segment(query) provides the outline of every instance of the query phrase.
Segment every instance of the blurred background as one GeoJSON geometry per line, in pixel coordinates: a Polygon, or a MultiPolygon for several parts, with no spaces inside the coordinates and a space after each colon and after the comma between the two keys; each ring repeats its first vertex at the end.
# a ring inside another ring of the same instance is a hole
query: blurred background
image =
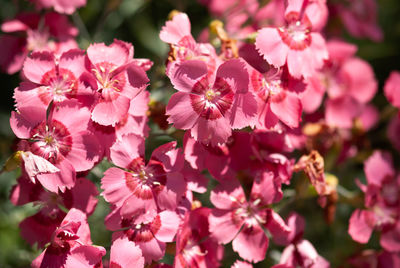
{"type": "MultiPolygon", "coordinates": [[[[176,9],[187,13],[192,23],[192,32],[195,37],[209,24],[212,18],[205,7],[195,0],[87,0],[87,5],[79,10],[77,14],[71,16],[71,22],[81,31],[77,41],[82,49],[87,48],[90,43],[97,42],[111,43],[114,38],[133,43],[135,51],[135,58],[148,58],[154,62],[154,66],[148,73],[151,82],[149,88],[153,97],[165,103],[173,90],[164,74],[164,64],[167,58],[168,48],[158,37],[160,29],[165,23],[171,10],[176,9]]],[[[388,103],[382,93],[382,87],[391,70],[400,70],[400,2],[396,0],[378,0],[378,21],[384,33],[384,40],[378,44],[366,39],[356,39],[345,34],[344,38],[358,45],[359,49],[357,55],[366,60],[372,65],[379,83],[379,91],[373,103],[383,111],[388,103]]],[[[31,261],[39,254],[40,250],[30,247],[20,236],[18,224],[26,217],[34,214],[37,209],[31,204],[20,207],[13,206],[9,200],[9,193],[19,174],[19,170],[7,173],[3,171],[0,175],[0,267],[29,267],[31,261]]],[[[353,242],[347,234],[348,220],[354,207],[344,204],[338,206],[337,219],[331,227],[324,224],[322,215],[313,212],[319,208],[315,201],[307,201],[288,205],[292,208],[298,210],[307,220],[305,237],[312,242],[320,254],[332,262],[333,267],[343,264],[347,258],[361,246],[353,242]]],[[[14,105],[12,97],[14,88],[18,86],[20,79],[18,74],[12,75],[0,73],[0,103],[0,166],[11,156],[15,138],[9,126],[9,118],[14,105]]],[[[103,198],[99,196],[99,203],[95,212],[89,219],[93,242],[109,250],[111,233],[105,230],[103,221],[109,210],[103,198]]],[[[14,17],[19,10],[35,8],[27,1],[0,0],[0,22],[14,17]]],[[[357,189],[353,181],[357,177],[363,179],[362,163],[349,163],[350,167],[337,167],[336,174],[341,180],[349,180],[346,186],[351,190],[357,189]]],[[[371,132],[372,141],[377,148],[390,148],[390,144],[386,141],[386,125],[381,124],[371,132]]],[[[97,185],[104,169],[109,165],[102,162],[89,176],[97,185]]],[[[228,244],[224,264],[228,268],[238,256],[230,250],[228,244]]],[[[268,267],[279,247],[271,247],[267,253],[271,257],[255,267],[268,267]]],[[[150,137],[148,142],[153,148],[171,138],[150,137]]],[[[378,246],[376,234],[366,248],[373,248],[378,246]]],[[[398,168],[399,158],[397,153],[395,161],[398,168]]],[[[172,259],[170,255],[165,261],[171,263],[172,259]]]]}

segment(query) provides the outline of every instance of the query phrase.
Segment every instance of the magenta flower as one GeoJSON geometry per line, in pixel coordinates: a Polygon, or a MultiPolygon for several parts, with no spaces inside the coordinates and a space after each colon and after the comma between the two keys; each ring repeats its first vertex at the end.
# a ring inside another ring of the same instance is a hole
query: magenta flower
{"type": "MultiPolygon", "coordinates": [[[[19,113],[13,112],[10,120],[10,124],[14,132],[17,137],[24,140],[20,143],[23,151],[29,151],[40,159],[45,159],[40,162],[46,161],[47,165],[39,165],[34,168],[30,167],[25,169],[33,183],[37,179],[47,189],[53,192],[57,193],[59,188],[63,193],[66,188],[70,188],[74,186],[75,182],[75,171],[86,171],[92,168],[95,162],[99,160],[100,153],[97,139],[88,129],[88,125],[90,117],[90,113],[87,108],[83,107],[75,101],[65,101],[57,106],[53,106],[48,117],[46,119],[46,108],[24,107],[19,110],[19,113]],[[48,162],[58,169],[55,170],[49,169],[48,162]],[[44,166],[44,170],[39,169],[44,166]]],[[[27,167],[27,161],[24,166],[27,167]]]]}
{"type": "Polygon", "coordinates": [[[106,126],[110,125],[114,126],[124,119],[129,110],[131,100],[147,87],[148,78],[144,70],[133,61],[133,45],[115,39],[111,46],[107,46],[102,43],[90,45],[87,51],[87,55],[90,62],[90,67],[91,75],[86,75],[85,79],[95,92],[95,100],[91,118],[95,122],[106,126]]]}
{"type": "Polygon", "coordinates": [[[53,233],[50,245],[32,262],[32,268],[47,267],[61,268],[89,267],[94,268],[102,265],[102,258],[106,252],[103,247],[93,246],[90,237],[90,231],[85,214],[79,210],[75,209],[71,209],[66,216],[57,230],[53,233]]]}
{"type": "MultiPolygon", "coordinates": [[[[322,17],[315,21],[314,13],[315,5],[305,4],[310,2],[303,0],[292,0],[288,2],[285,14],[286,25],[281,27],[267,27],[258,31],[258,35],[256,39],[256,46],[260,53],[268,63],[278,68],[286,64],[291,75],[296,78],[309,77],[317,70],[323,66],[324,60],[328,59],[328,53],[326,48],[325,41],[321,34],[314,30],[321,28],[321,22],[325,19],[322,17]]],[[[322,8],[326,8],[326,4],[322,4],[322,8]]]]}
{"type": "Polygon", "coordinates": [[[239,59],[234,59],[221,64],[213,75],[209,75],[207,66],[203,61],[195,60],[184,61],[176,64],[169,74],[172,83],[179,92],[175,93],[171,98],[168,104],[166,114],[170,116],[168,122],[173,123],[176,128],[188,130],[190,129],[192,137],[196,140],[206,144],[214,145],[226,142],[232,132],[232,128],[236,129],[254,125],[254,120],[256,113],[256,104],[254,95],[248,89],[249,78],[244,63],[239,59]]]}
{"type": "Polygon", "coordinates": [[[117,207],[122,207],[121,213],[123,216],[141,214],[137,221],[150,221],[157,213],[158,209],[165,210],[175,210],[186,189],[186,183],[180,171],[183,167],[183,156],[179,149],[175,149],[177,142],[171,142],[163,145],[154,150],[148,163],[145,163],[144,156],[144,142],[143,138],[133,134],[129,134],[116,142],[111,148],[110,156],[113,163],[121,168],[113,167],[108,169],[104,174],[101,187],[104,191],[102,194],[106,200],[117,207]]]}
{"type": "MultiPolygon", "coordinates": [[[[231,181],[216,187],[212,192],[210,197],[211,201],[216,207],[211,213],[209,217],[210,233],[217,239],[219,243],[226,244],[233,240],[232,245],[234,251],[238,252],[239,256],[246,260],[254,262],[258,262],[264,259],[269,242],[268,238],[264,232],[263,228],[267,228],[273,235],[283,236],[289,233],[289,228],[280,216],[271,209],[266,206],[273,202],[266,202],[258,197],[259,190],[257,186],[253,186],[253,191],[248,202],[242,188],[236,181],[231,181]]],[[[264,185],[264,191],[272,189],[273,186],[264,185]]]]}

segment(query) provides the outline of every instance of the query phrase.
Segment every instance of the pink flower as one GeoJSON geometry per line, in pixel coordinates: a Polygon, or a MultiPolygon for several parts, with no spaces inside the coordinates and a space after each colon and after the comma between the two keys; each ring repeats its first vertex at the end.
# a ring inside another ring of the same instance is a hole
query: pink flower
{"type": "Polygon", "coordinates": [[[163,145],[154,150],[150,159],[146,165],[144,158],[144,142],[143,138],[133,134],[129,134],[116,142],[111,148],[111,161],[121,168],[113,167],[108,169],[104,174],[101,187],[104,191],[102,194],[106,200],[117,207],[122,207],[121,214],[124,216],[141,215],[136,221],[151,220],[157,213],[158,209],[165,210],[175,210],[186,189],[186,183],[180,171],[183,167],[183,157],[179,149],[175,149],[177,142],[171,142],[163,145]]]}
{"type": "Polygon", "coordinates": [[[115,127],[115,132],[118,139],[121,139],[123,135],[131,134],[132,133],[143,137],[147,136],[150,129],[147,124],[148,120],[147,114],[148,110],[148,104],[150,100],[150,93],[147,91],[143,91],[131,99],[130,104],[129,110],[127,114],[123,116],[122,120],[117,123],[115,127]]]}
{"type": "Polygon", "coordinates": [[[39,22],[41,18],[37,13],[23,13],[18,15],[15,19],[4,22],[1,26],[1,30],[6,34],[0,37],[0,66],[2,70],[10,74],[18,72],[22,67],[25,59],[30,51],[41,51],[45,50],[54,52],[58,54],[73,48],[79,48],[74,38],[78,33],[77,29],[71,25],[66,16],[52,12],[47,14],[43,17],[44,27],[39,27],[39,22]]]}
{"type": "Polygon", "coordinates": [[[144,259],[141,251],[139,247],[135,243],[131,241],[127,238],[119,238],[113,241],[111,248],[110,261],[109,268],[144,268],[144,259]]]}
{"type": "Polygon", "coordinates": [[[396,267],[400,266],[400,256],[398,252],[378,251],[370,249],[367,249],[351,257],[348,261],[353,267],[358,268],[368,268],[372,266],[370,265],[374,265],[377,267],[387,268],[396,267]]]}
{"type": "MultiPolygon", "coordinates": [[[[48,117],[46,117],[46,108],[24,107],[19,110],[19,113],[13,112],[10,121],[11,127],[17,137],[24,140],[20,143],[23,151],[29,151],[33,154],[43,159],[48,164],[36,166],[33,173],[28,174],[30,178],[34,183],[36,178],[46,189],[57,193],[59,188],[63,193],[66,188],[70,188],[74,186],[75,182],[75,171],[85,171],[91,169],[95,162],[99,161],[99,151],[97,139],[88,129],[90,114],[87,108],[81,106],[75,101],[65,101],[56,107],[54,105],[48,117]],[[48,161],[58,169],[56,170],[49,169],[48,161]],[[45,167],[45,170],[40,170],[39,167],[45,167]]],[[[31,169],[26,168],[27,172],[31,169]]]]}
{"type": "Polygon", "coordinates": [[[93,213],[97,203],[96,197],[98,194],[96,187],[92,182],[84,178],[78,178],[73,188],[58,195],[54,193],[45,191],[40,184],[33,184],[27,177],[23,176],[18,179],[18,184],[12,188],[10,200],[15,205],[23,205],[33,201],[35,205],[40,206],[40,210],[34,215],[27,218],[20,223],[21,235],[31,245],[37,243],[38,247],[42,247],[50,241],[52,234],[60,224],[66,213],[61,210],[60,206],[64,207],[68,209],[75,208],[79,209],[89,215],[93,213]]]}
{"type": "Polygon", "coordinates": [[[373,230],[376,229],[381,231],[380,243],[383,248],[389,251],[400,251],[400,243],[398,239],[400,231],[399,213],[400,197],[400,188],[399,181],[400,177],[395,175],[391,156],[387,152],[375,151],[365,163],[364,168],[368,184],[366,185],[359,184],[365,195],[365,202],[366,210],[356,209],[353,213],[350,219],[348,232],[354,240],[360,243],[367,243],[373,230]]]}
{"type": "Polygon", "coordinates": [[[186,212],[183,223],[181,225],[178,231],[176,239],[176,252],[174,262],[174,267],[178,268],[193,267],[211,268],[220,266],[220,261],[223,259],[224,247],[218,244],[214,238],[210,237],[208,219],[211,209],[204,207],[202,207],[186,212]]]}
{"type": "Polygon", "coordinates": [[[252,265],[248,263],[243,261],[238,260],[230,267],[233,268],[250,268],[254,267],[252,265]]]}
{"type": "Polygon", "coordinates": [[[193,169],[187,161],[185,161],[184,167],[182,171],[182,173],[184,177],[187,182],[187,186],[188,190],[199,193],[204,193],[207,191],[207,187],[209,182],[209,180],[206,176],[202,174],[200,170],[196,169],[193,169]]]}
{"type": "MultiPolygon", "coordinates": [[[[188,16],[184,13],[179,13],[173,16],[172,20],[166,22],[166,26],[163,26],[159,36],[162,41],[169,44],[171,48],[169,60],[170,62],[192,60],[203,60],[207,65],[210,72],[214,72],[218,63],[220,61],[216,54],[214,47],[210,44],[206,43],[197,43],[191,34],[191,25],[188,16]]],[[[170,69],[174,64],[168,64],[167,73],[168,74],[170,69]]]]}
{"type": "MultiPolygon", "coordinates": [[[[256,46],[260,53],[268,63],[278,68],[287,64],[289,72],[294,78],[308,77],[312,76],[316,71],[323,66],[324,60],[328,59],[328,53],[326,48],[325,41],[321,34],[315,31],[315,28],[321,28],[321,21],[315,21],[313,16],[309,16],[314,7],[307,1],[301,0],[292,0],[288,2],[285,14],[286,25],[278,28],[268,27],[262,29],[258,31],[258,35],[256,39],[256,46]]],[[[321,6],[325,7],[326,3],[321,6]]],[[[323,20],[323,16],[319,19],[323,20]]]]}
{"type": "Polygon", "coordinates": [[[377,5],[375,0],[358,0],[356,1],[348,0],[343,2],[343,4],[338,4],[336,7],[338,11],[344,25],[350,34],[358,38],[367,37],[377,42],[383,40],[383,35],[382,31],[377,23],[377,5]]]}
{"type": "Polygon", "coordinates": [[[307,240],[303,239],[304,228],[305,224],[304,218],[296,213],[291,213],[287,220],[287,224],[290,228],[290,234],[286,236],[282,237],[274,237],[274,241],[279,244],[287,245],[287,246],[282,253],[279,265],[272,266],[275,268],[284,268],[282,267],[291,268],[299,267],[316,268],[329,268],[330,266],[328,262],[321,256],[317,252],[311,243],[307,240]]]}
{"type": "Polygon", "coordinates": [[[394,146],[399,152],[400,150],[400,141],[398,137],[400,136],[400,120],[398,116],[395,116],[390,122],[387,131],[387,135],[389,139],[394,146]]]}
{"type": "Polygon", "coordinates": [[[186,161],[188,162],[193,169],[201,171],[206,169],[212,174],[225,174],[228,166],[229,160],[228,156],[229,150],[229,146],[226,144],[229,144],[231,139],[234,139],[235,133],[234,131],[232,138],[231,136],[226,143],[214,146],[210,145],[206,145],[202,143],[197,141],[191,137],[189,132],[186,132],[184,138],[184,152],[186,161]]]}
{"type": "Polygon", "coordinates": [[[326,101],[325,118],[328,124],[334,126],[344,128],[348,128],[352,127],[354,119],[362,115],[366,105],[374,96],[377,90],[377,82],[374,76],[373,70],[368,63],[354,56],[357,49],[354,45],[339,41],[332,40],[327,43],[330,59],[326,61],[323,69],[311,77],[307,79],[308,85],[306,91],[302,96],[302,102],[304,106],[304,110],[309,113],[314,112],[320,105],[325,92],[327,92],[328,98],[326,101]],[[348,109],[351,105],[352,109],[348,109]]]}
{"type": "Polygon", "coordinates": [[[272,180],[274,187],[274,194],[264,191],[260,191],[264,195],[275,200],[272,202],[277,202],[282,195],[280,188],[282,183],[289,184],[291,179],[294,160],[287,157],[285,153],[293,151],[293,147],[288,140],[288,135],[282,131],[265,131],[257,130],[252,133],[244,132],[237,132],[234,141],[231,145],[230,152],[231,161],[230,166],[236,172],[243,174],[247,174],[250,178],[254,178],[256,183],[260,183],[272,180]]]}
{"type": "MultiPolygon", "coordinates": [[[[242,188],[237,182],[232,181],[218,186],[212,191],[210,200],[216,207],[209,216],[210,232],[220,243],[226,244],[233,240],[232,246],[234,251],[238,252],[239,256],[248,261],[258,262],[264,259],[269,242],[263,228],[267,228],[273,235],[278,235],[283,236],[289,233],[289,229],[279,215],[265,206],[273,202],[265,202],[257,197],[259,196],[257,186],[253,186],[253,191],[248,202],[242,188]]],[[[264,185],[263,190],[268,189],[268,185],[264,185]]]]}
{"type": "Polygon", "coordinates": [[[16,107],[20,108],[23,106],[42,106],[46,108],[52,101],[56,105],[61,102],[73,98],[77,98],[82,86],[78,78],[85,72],[85,56],[83,50],[74,49],[64,53],[57,59],[53,53],[46,51],[33,53],[25,60],[23,68],[23,73],[29,82],[22,82],[19,87],[14,90],[14,97],[16,101],[16,107]]]}
{"type": "Polygon", "coordinates": [[[260,9],[258,1],[252,0],[211,0],[209,1],[202,1],[207,7],[212,15],[219,18],[225,22],[224,26],[229,34],[238,37],[245,37],[245,34],[253,30],[253,27],[246,27],[245,24],[250,20],[252,20],[256,13],[260,9]]]}
{"type": "Polygon", "coordinates": [[[287,74],[271,68],[269,72],[263,74],[253,69],[251,72],[251,81],[254,91],[257,95],[258,111],[258,120],[256,126],[259,129],[268,129],[273,127],[280,121],[290,127],[294,128],[298,127],[300,120],[301,122],[302,106],[299,96],[295,92],[296,89],[301,90],[305,85],[300,81],[292,78],[287,74]]]}
{"type": "Polygon", "coordinates": [[[392,71],[390,74],[389,78],[386,80],[384,88],[384,92],[386,97],[390,103],[394,106],[398,108],[400,108],[400,72],[396,71],[392,71]]]}
{"type": "Polygon", "coordinates": [[[29,0],[35,3],[39,8],[54,8],[55,12],[70,14],[74,13],[77,8],[81,7],[86,5],[86,0],[68,0],[70,1],[62,0],[29,0]]]}
{"type": "Polygon", "coordinates": [[[226,62],[220,65],[215,74],[209,76],[207,66],[203,61],[195,60],[186,61],[176,64],[169,74],[172,83],[179,92],[175,93],[171,98],[168,104],[166,114],[170,116],[168,122],[173,123],[176,128],[188,130],[190,129],[192,137],[196,140],[206,144],[217,145],[215,144],[226,142],[231,133],[231,128],[242,128],[249,125],[254,125],[254,118],[256,114],[256,104],[254,96],[248,89],[248,74],[242,61],[238,59],[234,59],[226,62]]]}
{"type": "Polygon", "coordinates": [[[91,118],[95,122],[106,126],[110,125],[114,126],[123,120],[130,108],[130,101],[134,98],[143,90],[147,87],[148,79],[146,74],[141,67],[135,64],[133,60],[133,45],[115,39],[111,46],[107,46],[102,43],[90,45],[87,51],[87,55],[90,61],[90,65],[91,75],[86,75],[85,79],[95,92],[95,100],[91,118]]]}
{"type": "Polygon", "coordinates": [[[125,217],[120,214],[120,208],[112,212],[106,219],[106,224],[107,228],[116,231],[113,235],[114,239],[123,237],[128,239],[136,244],[140,248],[146,264],[159,260],[164,256],[167,242],[173,242],[176,233],[180,224],[180,219],[176,213],[171,211],[163,211],[157,214],[154,218],[149,221],[139,221],[135,216],[125,217]],[[118,231],[118,230],[124,229],[124,231],[118,231]]]}
{"type": "Polygon", "coordinates": [[[32,262],[32,267],[36,268],[43,267],[65,268],[86,267],[96,267],[101,266],[102,258],[106,253],[104,247],[93,246],[90,237],[90,231],[85,214],[79,210],[75,209],[71,209],[66,216],[57,230],[53,233],[50,245],[32,262]]]}
{"type": "Polygon", "coordinates": [[[191,33],[191,27],[189,19],[186,13],[179,13],[175,15],[174,15],[172,19],[172,20],[166,22],[165,26],[163,26],[161,31],[160,34],[160,39],[164,42],[172,44],[178,44],[184,38],[189,38],[193,39],[192,41],[195,42],[192,36],[191,33]]]}

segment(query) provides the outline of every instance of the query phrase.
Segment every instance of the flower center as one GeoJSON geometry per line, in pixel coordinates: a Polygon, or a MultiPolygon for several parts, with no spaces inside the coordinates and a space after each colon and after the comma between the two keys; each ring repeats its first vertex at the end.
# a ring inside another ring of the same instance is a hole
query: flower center
{"type": "Polygon", "coordinates": [[[282,41],[292,49],[295,50],[303,50],[308,47],[310,46],[311,42],[310,30],[307,25],[308,25],[308,23],[303,21],[296,20],[291,22],[290,22],[288,26],[286,27],[282,27],[278,28],[278,32],[282,39],[282,41]]]}
{"type": "Polygon", "coordinates": [[[132,219],[123,219],[121,225],[123,227],[130,227],[130,229],[126,230],[125,233],[131,241],[136,242],[147,242],[153,240],[151,239],[155,239],[154,235],[158,232],[161,227],[161,220],[159,215],[158,215],[150,222],[145,222],[138,224],[133,224],[132,219]]]}
{"type": "Polygon", "coordinates": [[[257,207],[260,202],[260,199],[258,199],[252,202],[247,202],[243,203],[240,207],[235,210],[234,215],[238,222],[244,221],[244,224],[249,228],[253,226],[256,226],[260,224],[264,224],[266,222],[265,221],[260,213],[259,208],[257,207]]]}
{"type": "Polygon", "coordinates": [[[206,91],[205,96],[206,99],[211,102],[215,99],[216,96],[220,96],[220,92],[216,92],[212,89],[210,89],[206,91]]]}
{"type": "Polygon", "coordinates": [[[234,94],[231,89],[230,85],[222,78],[217,77],[214,83],[214,85],[210,85],[207,77],[204,77],[195,84],[190,95],[191,103],[193,110],[197,113],[202,117],[208,120],[215,120],[219,118],[224,116],[227,110],[231,108],[233,102],[234,94]]]}
{"type": "Polygon", "coordinates": [[[92,72],[96,78],[98,87],[97,91],[101,93],[103,98],[107,101],[115,100],[119,95],[121,91],[122,91],[126,81],[123,71],[119,72],[117,71],[118,67],[113,64],[107,62],[103,62],[96,65],[92,70],[92,72]]]}
{"type": "Polygon", "coordinates": [[[164,171],[162,165],[155,162],[150,161],[146,167],[142,158],[138,157],[132,161],[129,167],[130,171],[125,173],[125,181],[127,186],[134,195],[142,199],[147,200],[153,198],[153,193],[156,194],[162,190],[166,182],[166,176],[164,171]]]}
{"type": "Polygon", "coordinates": [[[72,139],[69,132],[63,124],[55,120],[52,120],[51,125],[47,125],[44,121],[32,130],[31,134],[32,140],[31,149],[32,153],[36,154],[55,164],[68,154],[71,150],[72,144],[72,139]],[[60,159],[61,154],[63,156],[60,159]]]}
{"type": "Polygon", "coordinates": [[[39,97],[47,106],[52,99],[56,102],[61,102],[67,99],[67,95],[75,94],[77,90],[77,86],[78,84],[77,80],[72,72],[66,69],[59,68],[58,72],[55,68],[44,74],[41,80],[42,87],[39,88],[39,97]]]}

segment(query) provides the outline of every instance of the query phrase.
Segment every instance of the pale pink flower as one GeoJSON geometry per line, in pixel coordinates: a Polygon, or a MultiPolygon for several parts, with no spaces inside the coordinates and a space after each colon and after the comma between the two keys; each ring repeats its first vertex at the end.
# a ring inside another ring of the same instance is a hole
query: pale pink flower
{"type": "Polygon", "coordinates": [[[209,75],[207,66],[203,61],[195,60],[185,61],[174,65],[169,74],[172,83],[179,92],[175,93],[170,99],[167,108],[166,114],[170,116],[168,120],[171,123],[177,128],[186,130],[190,129],[192,137],[196,140],[206,144],[217,145],[215,144],[226,142],[233,129],[242,128],[248,126],[253,126],[256,113],[256,105],[255,98],[252,92],[248,90],[249,79],[247,71],[243,62],[239,59],[233,59],[221,64],[213,75],[209,75]]]}
{"type": "Polygon", "coordinates": [[[98,267],[102,265],[102,258],[106,252],[103,247],[93,246],[90,237],[90,231],[86,216],[82,211],[75,209],[71,209],[66,216],[58,228],[53,233],[50,244],[32,263],[33,268],[45,267],[64,268],[87,267],[98,267]]]}
{"type": "MultiPolygon", "coordinates": [[[[267,27],[258,31],[258,35],[256,39],[256,46],[260,53],[268,63],[278,68],[286,64],[289,72],[294,78],[308,77],[312,76],[316,71],[323,66],[324,60],[328,59],[328,53],[326,47],[325,40],[317,30],[321,28],[321,20],[325,19],[322,16],[318,21],[314,21],[315,17],[308,15],[314,15],[314,11],[315,6],[310,2],[303,0],[290,0],[286,9],[285,14],[286,25],[278,28],[272,27],[267,27]]],[[[320,1],[322,6],[326,8],[326,4],[320,1]]]]}

